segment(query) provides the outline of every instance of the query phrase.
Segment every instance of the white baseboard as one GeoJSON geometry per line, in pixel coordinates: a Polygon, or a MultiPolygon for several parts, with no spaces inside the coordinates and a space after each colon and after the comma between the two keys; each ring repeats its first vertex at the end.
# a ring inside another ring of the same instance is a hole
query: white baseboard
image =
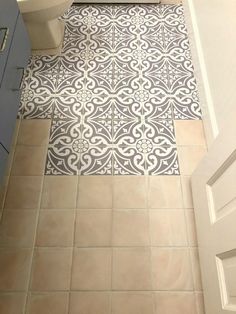
{"type": "Polygon", "coordinates": [[[197,23],[194,6],[192,0],[184,0],[182,1],[184,8],[185,14],[185,18],[187,26],[189,37],[193,62],[194,66],[195,74],[197,81],[200,101],[203,117],[202,117],[204,125],[206,138],[208,146],[208,148],[217,136],[219,132],[217,124],[213,101],[211,95],[206,67],[204,58],[202,45],[197,23]]]}

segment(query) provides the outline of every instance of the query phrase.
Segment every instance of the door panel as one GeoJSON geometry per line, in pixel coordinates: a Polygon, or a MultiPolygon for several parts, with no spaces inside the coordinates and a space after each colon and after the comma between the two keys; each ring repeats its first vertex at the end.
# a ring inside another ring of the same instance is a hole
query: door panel
{"type": "Polygon", "coordinates": [[[236,113],[236,108],[227,122],[227,128],[223,129],[213,143],[208,152],[192,176],[192,186],[197,228],[198,234],[199,250],[206,309],[206,314],[211,314],[236,313],[236,136],[236,125],[235,121],[236,113]]]}

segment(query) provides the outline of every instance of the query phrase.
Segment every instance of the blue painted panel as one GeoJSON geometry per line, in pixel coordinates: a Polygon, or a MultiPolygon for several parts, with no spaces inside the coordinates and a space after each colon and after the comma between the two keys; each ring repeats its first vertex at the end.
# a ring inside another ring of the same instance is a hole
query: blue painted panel
{"type": "Polygon", "coordinates": [[[24,68],[27,66],[28,58],[30,54],[30,45],[27,33],[21,15],[19,15],[13,39],[9,55],[7,64],[2,83],[0,90],[0,141],[8,151],[10,150],[12,135],[14,130],[20,99],[20,90],[19,90],[24,68]]]}

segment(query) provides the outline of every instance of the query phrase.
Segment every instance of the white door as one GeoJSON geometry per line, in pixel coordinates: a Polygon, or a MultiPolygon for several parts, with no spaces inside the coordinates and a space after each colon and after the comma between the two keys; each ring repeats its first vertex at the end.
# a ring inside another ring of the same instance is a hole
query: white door
{"type": "Polygon", "coordinates": [[[200,259],[206,310],[206,314],[231,314],[236,313],[236,106],[227,121],[227,128],[222,130],[209,149],[208,153],[197,168],[192,177],[192,185],[196,220],[198,235],[200,259]]]}

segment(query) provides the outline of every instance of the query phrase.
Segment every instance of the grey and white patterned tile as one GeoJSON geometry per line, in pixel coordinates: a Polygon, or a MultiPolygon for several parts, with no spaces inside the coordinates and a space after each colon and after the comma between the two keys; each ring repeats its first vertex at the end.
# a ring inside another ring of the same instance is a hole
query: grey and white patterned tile
{"type": "Polygon", "coordinates": [[[127,145],[129,146],[114,147],[113,152],[113,174],[116,175],[144,175],[145,173],[145,157],[142,151],[139,151],[135,145],[127,145]]]}
{"type": "Polygon", "coordinates": [[[35,94],[31,89],[27,89],[27,90],[23,92],[22,98],[24,103],[22,113],[22,118],[25,119],[51,119],[53,113],[55,101],[54,95],[44,92],[45,93],[35,94]]]}
{"type": "Polygon", "coordinates": [[[82,139],[86,140],[89,144],[91,146],[96,146],[107,147],[112,145],[112,140],[113,140],[112,136],[113,132],[113,121],[111,120],[103,120],[95,119],[87,118],[89,119],[85,119],[82,125],[81,129],[82,135],[82,139]]]}
{"type": "Polygon", "coordinates": [[[152,142],[154,146],[160,146],[167,147],[176,145],[176,141],[174,129],[174,124],[172,120],[166,120],[146,119],[143,125],[143,138],[148,140],[152,142]]]}
{"type": "Polygon", "coordinates": [[[93,146],[89,146],[87,142],[84,139],[84,144],[86,148],[84,148],[84,150],[81,154],[80,165],[80,169],[79,174],[82,175],[112,175],[113,173],[113,163],[112,152],[113,152],[111,147],[105,145],[93,146]]]}
{"type": "Polygon", "coordinates": [[[73,6],[62,18],[66,24],[63,48],[61,56],[37,56],[32,58],[22,97],[22,104],[19,116],[28,119],[52,119],[45,174],[82,175],[127,175],[179,175],[179,168],[173,122],[174,119],[201,119],[201,114],[196,83],[182,5],[130,5],[85,5],[73,6]]]}
{"type": "Polygon", "coordinates": [[[151,141],[149,141],[149,149],[147,153],[145,154],[146,156],[145,163],[146,161],[146,174],[151,175],[179,175],[180,173],[176,146],[156,146],[151,143],[151,141]]]}

